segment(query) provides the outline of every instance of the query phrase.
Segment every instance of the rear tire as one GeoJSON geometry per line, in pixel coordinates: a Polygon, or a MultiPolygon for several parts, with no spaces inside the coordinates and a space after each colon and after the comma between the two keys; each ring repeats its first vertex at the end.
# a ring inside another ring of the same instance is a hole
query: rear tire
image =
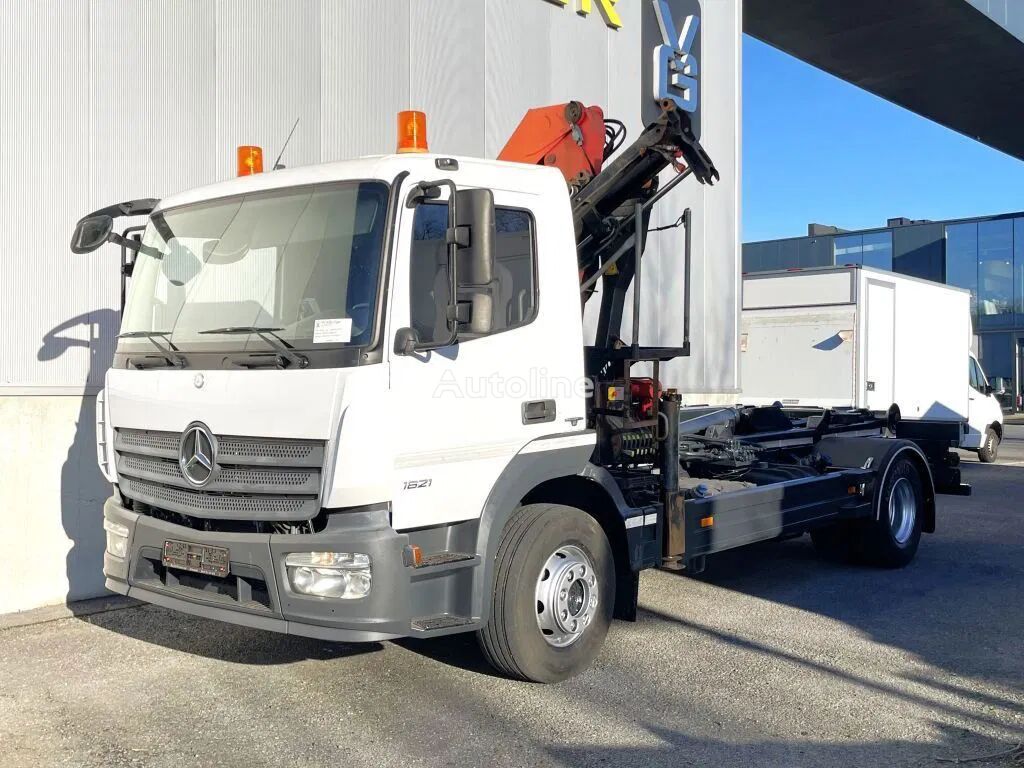
{"type": "Polygon", "coordinates": [[[1000,443],[999,437],[993,428],[989,427],[986,431],[984,443],[978,453],[980,461],[984,463],[993,463],[997,460],[1000,443]]]}
{"type": "Polygon", "coordinates": [[[888,568],[902,568],[914,559],[920,541],[925,507],[924,485],[917,464],[909,458],[903,457],[895,460],[890,466],[879,497],[878,519],[863,521],[859,527],[859,536],[856,545],[857,559],[876,566],[888,568]]]}
{"type": "Polygon", "coordinates": [[[546,683],[560,682],[584,670],[599,653],[611,622],[615,599],[615,569],[610,545],[600,525],[590,516],[577,508],[551,504],[534,504],[518,508],[503,530],[496,556],[494,593],[490,620],[476,635],[484,655],[497,670],[511,678],[546,683]]]}

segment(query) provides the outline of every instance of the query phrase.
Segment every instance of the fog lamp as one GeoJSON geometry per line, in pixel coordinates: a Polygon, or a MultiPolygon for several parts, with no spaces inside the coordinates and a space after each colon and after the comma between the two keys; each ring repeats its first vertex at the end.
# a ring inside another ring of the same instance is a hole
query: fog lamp
{"type": "Polygon", "coordinates": [[[106,551],[113,556],[122,559],[127,556],[129,529],[124,525],[105,519],[103,525],[106,535],[106,551]]]}
{"type": "Polygon", "coordinates": [[[291,553],[286,557],[285,564],[292,589],[297,593],[339,599],[358,599],[368,595],[371,587],[371,565],[369,555],[360,553],[318,552],[291,553]]]}

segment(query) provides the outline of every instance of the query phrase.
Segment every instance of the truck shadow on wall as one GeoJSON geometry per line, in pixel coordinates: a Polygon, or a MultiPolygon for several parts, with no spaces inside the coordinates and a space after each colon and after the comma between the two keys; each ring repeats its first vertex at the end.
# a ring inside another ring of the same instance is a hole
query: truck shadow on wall
{"type": "Polygon", "coordinates": [[[102,562],[105,545],[102,505],[112,490],[98,469],[96,443],[96,390],[102,386],[104,376],[111,364],[120,315],[114,309],[100,309],[68,319],[47,332],[37,353],[37,360],[44,362],[60,360],[71,349],[82,348],[88,349],[87,393],[81,398],[73,435],[61,470],[60,491],[61,521],[71,547],[66,556],[67,593],[65,598],[74,612],[74,601],[108,594],[103,585],[102,562]]]}

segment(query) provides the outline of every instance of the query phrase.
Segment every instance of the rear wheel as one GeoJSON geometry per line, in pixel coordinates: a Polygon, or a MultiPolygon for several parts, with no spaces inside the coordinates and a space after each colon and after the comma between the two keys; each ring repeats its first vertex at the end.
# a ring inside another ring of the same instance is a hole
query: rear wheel
{"type": "Polygon", "coordinates": [[[869,563],[883,567],[896,568],[905,566],[913,560],[920,542],[925,502],[924,487],[917,464],[909,458],[897,458],[890,467],[879,497],[879,514],[877,519],[864,521],[861,525],[856,545],[858,557],[869,563]]]}
{"type": "Polygon", "coordinates": [[[1000,442],[999,436],[993,428],[989,427],[986,431],[984,443],[978,453],[980,461],[987,463],[994,463],[997,459],[1000,442]]]}
{"type": "Polygon", "coordinates": [[[602,529],[592,517],[575,508],[550,504],[522,506],[506,524],[497,552],[492,612],[488,624],[476,634],[484,654],[494,667],[510,677],[545,683],[558,682],[579,673],[592,662],[602,647],[611,620],[615,599],[615,570],[610,546],[602,529]]]}
{"type": "Polygon", "coordinates": [[[841,562],[862,563],[891,568],[903,567],[913,560],[921,538],[924,509],[924,487],[917,464],[907,458],[898,458],[891,466],[881,491],[878,519],[836,522],[812,531],[811,536],[816,550],[824,557],[841,562]]]}

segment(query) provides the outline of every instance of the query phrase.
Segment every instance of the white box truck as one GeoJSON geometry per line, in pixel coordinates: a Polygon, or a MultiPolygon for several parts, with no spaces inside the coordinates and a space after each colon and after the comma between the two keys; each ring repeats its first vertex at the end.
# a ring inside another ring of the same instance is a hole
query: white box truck
{"type": "Polygon", "coordinates": [[[901,418],[916,420],[957,420],[967,425],[960,447],[978,452],[984,461],[994,461],[1002,434],[1002,410],[976,359],[971,354],[970,293],[965,290],[872,268],[849,266],[752,274],[744,277],[740,348],[743,403],[761,406],[778,402],[788,408],[822,407],[863,409],[887,413],[894,406],[901,418]]]}

